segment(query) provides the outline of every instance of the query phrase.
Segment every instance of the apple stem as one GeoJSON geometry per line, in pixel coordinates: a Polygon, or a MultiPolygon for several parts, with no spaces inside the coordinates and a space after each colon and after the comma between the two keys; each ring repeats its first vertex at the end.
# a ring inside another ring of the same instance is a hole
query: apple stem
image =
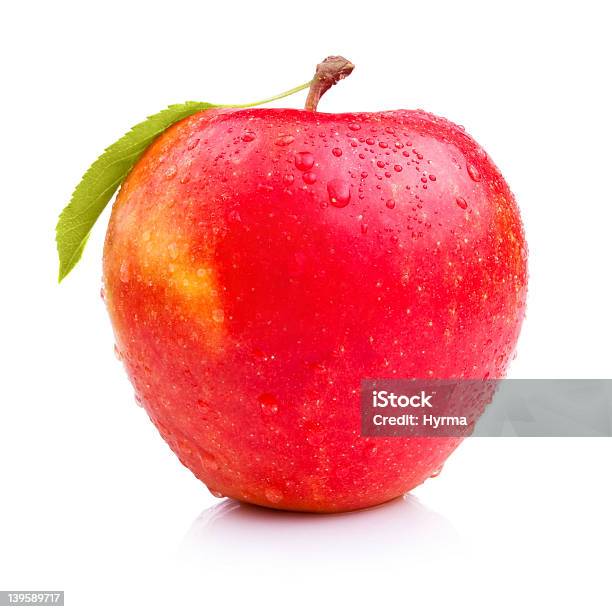
{"type": "Polygon", "coordinates": [[[307,99],[305,105],[305,110],[312,111],[316,111],[319,102],[321,98],[330,88],[341,80],[350,75],[354,68],[353,64],[342,56],[329,56],[316,66],[316,72],[311,83],[307,99]]]}

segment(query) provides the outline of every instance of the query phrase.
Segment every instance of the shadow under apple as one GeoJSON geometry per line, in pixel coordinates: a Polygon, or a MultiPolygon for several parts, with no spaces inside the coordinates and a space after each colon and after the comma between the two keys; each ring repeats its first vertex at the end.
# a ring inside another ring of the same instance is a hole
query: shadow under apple
{"type": "Polygon", "coordinates": [[[358,566],[363,570],[365,566],[380,567],[394,561],[414,561],[435,560],[456,554],[462,549],[461,538],[448,520],[425,506],[414,495],[406,495],[383,505],[359,511],[339,514],[311,514],[277,511],[227,500],[203,511],[193,523],[182,543],[179,552],[180,561],[201,567],[212,566],[216,568],[245,564],[253,569],[265,564],[300,564],[336,567],[358,566]]]}

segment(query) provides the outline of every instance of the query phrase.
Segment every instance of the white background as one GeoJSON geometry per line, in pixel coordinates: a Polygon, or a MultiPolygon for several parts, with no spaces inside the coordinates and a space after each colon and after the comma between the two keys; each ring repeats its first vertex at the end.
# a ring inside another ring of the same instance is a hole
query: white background
{"type": "MultiPolygon", "coordinates": [[[[421,107],[461,123],[486,148],[506,176],[521,206],[530,248],[530,291],[527,317],[511,377],[611,377],[611,168],[610,21],[605,2],[319,2],[113,2],[14,2],[1,8],[2,106],[0,140],[2,191],[1,242],[0,589],[65,589],[68,610],[380,609],[390,603],[397,609],[579,609],[610,610],[611,439],[475,439],[464,442],[439,477],[420,487],[406,500],[362,513],[322,517],[267,512],[216,500],[171,454],[133,398],[133,392],[112,350],[112,332],[99,294],[102,244],[108,214],[97,225],[80,265],[59,288],[56,283],[55,220],[85,169],[105,147],[143,117],[173,103],[191,99],[230,103],[256,100],[308,81],[317,62],[332,52],[346,55],[358,66],[352,76],[328,94],[319,109],[330,112],[421,107]]],[[[300,107],[303,93],[280,104],[300,107]]]]}

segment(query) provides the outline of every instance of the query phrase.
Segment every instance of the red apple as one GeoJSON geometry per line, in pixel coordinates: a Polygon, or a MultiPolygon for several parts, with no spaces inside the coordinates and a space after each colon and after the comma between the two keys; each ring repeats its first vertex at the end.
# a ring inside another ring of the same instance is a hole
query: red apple
{"type": "Polygon", "coordinates": [[[319,95],[331,84],[326,68],[322,63],[306,109],[204,110],[171,127],[151,145],[125,181],[113,208],[104,254],[105,294],[120,353],[136,392],[158,430],[182,462],[216,494],[275,508],[322,512],[352,510],[385,502],[411,489],[436,473],[458,443],[458,438],[365,438],[360,435],[360,381],[365,378],[501,379],[512,356],[524,314],[527,281],[525,240],[517,205],[502,175],[481,147],[457,125],[423,111],[329,114],[314,111],[319,95]]]}

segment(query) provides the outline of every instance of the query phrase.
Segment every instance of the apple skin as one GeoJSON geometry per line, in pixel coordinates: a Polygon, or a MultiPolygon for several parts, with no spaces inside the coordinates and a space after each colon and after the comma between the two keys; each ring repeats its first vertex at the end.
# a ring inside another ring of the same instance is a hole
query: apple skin
{"type": "Polygon", "coordinates": [[[527,284],[527,250],[516,202],[501,174],[481,147],[458,126],[423,111],[333,114],[286,109],[214,110],[200,112],[171,127],[151,145],[123,184],[113,208],[104,252],[104,289],[119,351],[140,402],[176,455],[214,494],[274,508],[320,512],[348,511],[379,504],[403,494],[436,473],[461,440],[454,438],[361,438],[359,390],[363,378],[502,379],[513,354],[524,315],[527,284]]]}

